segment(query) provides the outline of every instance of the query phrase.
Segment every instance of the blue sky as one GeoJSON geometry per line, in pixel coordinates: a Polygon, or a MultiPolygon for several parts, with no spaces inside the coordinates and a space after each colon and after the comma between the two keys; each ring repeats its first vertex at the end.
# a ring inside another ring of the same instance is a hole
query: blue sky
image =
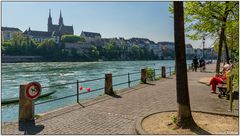
{"type": "MultiPolygon", "coordinates": [[[[65,25],[73,25],[74,29],[74,34],[80,35],[81,31],[85,31],[96,32],[100,33],[104,38],[117,37],[123,37],[127,39],[129,38],[136,37],[147,38],[156,42],[163,41],[174,41],[173,24],[173,19],[171,14],[168,12],[169,2],[2,2],[2,26],[15,27],[19,28],[23,31],[29,27],[33,30],[38,30],[47,31],[47,21],[50,8],[54,25],[58,23],[60,8],[62,11],[63,20],[65,25]]],[[[201,41],[196,42],[186,39],[186,43],[191,43],[196,49],[202,46],[201,41]]]]}

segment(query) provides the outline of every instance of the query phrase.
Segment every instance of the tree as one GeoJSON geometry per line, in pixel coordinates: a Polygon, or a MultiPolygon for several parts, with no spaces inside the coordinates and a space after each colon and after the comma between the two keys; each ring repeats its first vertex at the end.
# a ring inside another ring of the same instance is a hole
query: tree
{"type": "Polygon", "coordinates": [[[95,60],[99,59],[99,52],[96,47],[97,46],[92,45],[90,49],[90,55],[92,59],[97,59],[95,60]]]}
{"type": "Polygon", "coordinates": [[[82,37],[74,35],[64,35],[61,37],[61,41],[64,42],[76,43],[79,42],[85,42],[85,39],[82,37]]]}
{"type": "Polygon", "coordinates": [[[135,59],[139,59],[141,54],[141,50],[139,46],[138,45],[134,45],[131,47],[132,53],[132,57],[135,59]]]}
{"type": "MultiPolygon", "coordinates": [[[[203,34],[213,38],[219,37],[218,59],[217,62],[216,68],[216,72],[219,72],[220,68],[221,57],[222,53],[222,49],[224,41],[225,33],[228,21],[229,21],[229,17],[239,11],[237,10],[236,10],[238,3],[237,1],[216,2],[206,1],[208,2],[186,2],[185,7],[186,22],[188,22],[189,23],[186,30],[192,33],[188,34],[188,35],[191,39],[198,40],[202,37],[203,34]]],[[[228,48],[226,42],[225,44],[225,49],[227,55],[228,53],[228,48]]],[[[228,62],[229,58],[227,58],[228,62]]]]}
{"type": "Polygon", "coordinates": [[[51,57],[55,56],[55,57],[61,54],[61,47],[60,49],[56,43],[55,43],[53,39],[47,39],[43,41],[38,45],[38,50],[40,55],[45,56],[51,57]]]}
{"type": "Polygon", "coordinates": [[[175,49],[175,53],[177,57],[176,58],[176,84],[177,96],[178,110],[177,121],[176,125],[182,128],[190,128],[195,123],[192,117],[191,113],[189,96],[188,87],[188,82],[187,73],[186,62],[185,43],[184,24],[184,19],[183,2],[177,1],[178,2],[174,2],[174,29],[175,49]]]}
{"type": "Polygon", "coordinates": [[[37,45],[35,41],[31,38],[27,36],[27,37],[22,36],[24,35],[18,34],[14,34],[12,40],[4,42],[3,41],[2,47],[3,45],[3,53],[7,55],[36,55],[37,51],[36,46],[37,48],[37,45]]]}

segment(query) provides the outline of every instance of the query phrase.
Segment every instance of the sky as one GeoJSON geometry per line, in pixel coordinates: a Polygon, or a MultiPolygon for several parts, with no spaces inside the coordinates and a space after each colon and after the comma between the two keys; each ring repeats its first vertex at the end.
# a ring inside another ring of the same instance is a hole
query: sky
{"type": "MultiPolygon", "coordinates": [[[[51,9],[51,13],[53,24],[58,24],[59,14],[60,16],[60,10],[62,11],[63,21],[65,25],[73,25],[75,35],[80,35],[82,31],[95,32],[100,33],[103,38],[122,37],[126,39],[134,37],[143,38],[147,38],[155,42],[166,41],[174,42],[174,38],[173,17],[168,10],[170,2],[2,2],[2,26],[12,27],[16,27],[23,31],[24,31],[30,27],[32,30],[47,31],[47,24],[49,13],[49,9],[51,9]]],[[[186,43],[191,43],[194,48],[202,48],[202,41],[192,41],[186,38],[186,43]]],[[[211,46],[213,40],[207,39],[206,40],[205,48],[211,46]]]]}

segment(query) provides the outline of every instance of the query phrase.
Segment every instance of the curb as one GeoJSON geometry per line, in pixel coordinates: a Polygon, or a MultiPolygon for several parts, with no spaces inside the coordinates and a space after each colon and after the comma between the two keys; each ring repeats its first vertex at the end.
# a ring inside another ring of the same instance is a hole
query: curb
{"type": "MultiPolygon", "coordinates": [[[[152,135],[154,134],[150,134],[144,131],[144,129],[142,127],[142,121],[146,118],[152,115],[165,112],[177,112],[177,110],[168,110],[166,111],[162,111],[151,113],[145,114],[144,116],[138,117],[135,123],[135,130],[138,135],[152,135]]],[[[229,113],[225,113],[212,111],[209,112],[208,110],[208,112],[204,111],[193,110],[190,112],[195,112],[209,114],[215,115],[228,116],[235,117],[239,117],[239,115],[229,113]]]]}

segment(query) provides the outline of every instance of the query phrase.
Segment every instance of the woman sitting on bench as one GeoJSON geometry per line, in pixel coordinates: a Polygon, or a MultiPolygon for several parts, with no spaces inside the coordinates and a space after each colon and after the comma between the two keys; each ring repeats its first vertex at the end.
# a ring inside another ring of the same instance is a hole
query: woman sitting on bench
{"type": "Polygon", "coordinates": [[[230,65],[229,64],[225,64],[227,65],[224,65],[223,69],[222,74],[218,75],[220,74],[216,74],[213,78],[212,76],[212,79],[211,79],[209,84],[213,86],[211,88],[211,93],[216,93],[216,86],[219,84],[224,84],[226,81],[227,77],[227,73],[228,73],[230,69],[230,65]]]}

